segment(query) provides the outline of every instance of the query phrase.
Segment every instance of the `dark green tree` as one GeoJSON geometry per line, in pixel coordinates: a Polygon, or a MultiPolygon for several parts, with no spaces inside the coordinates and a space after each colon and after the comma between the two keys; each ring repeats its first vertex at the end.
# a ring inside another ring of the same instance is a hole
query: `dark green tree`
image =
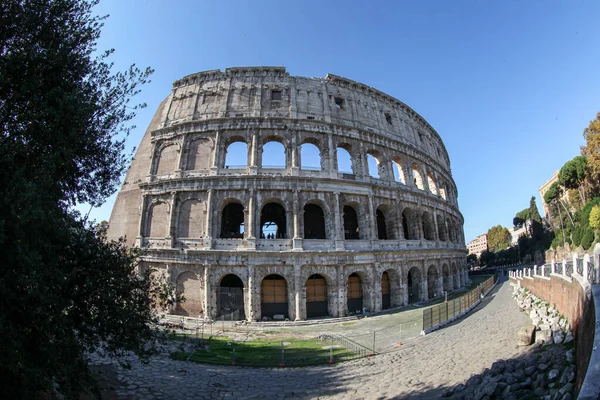
{"type": "Polygon", "coordinates": [[[136,272],[137,256],[120,243],[109,243],[102,238],[102,234],[72,209],[76,203],[100,204],[114,191],[128,163],[128,156],[123,154],[124,140],[130,128],[129,123],[137,107],[129,102],[152,72],[139,70],[133,66],[125,73],[114,73],[108,60],[111,50],[96,56],[96,42],[99,36],[103,18],[95,17],[91,11],[96,1],[72,0],[6,0],[0,3],[0,184],[3,192],[0,198],[0,247],[2,251],[0,286],[0,398],[10,399],[47,397],[53,386],[69,398],[76,398],[81,388],[92,384],[84,354],[101,346],[108,354],[118,356],[129,350],[143,356],[148,354],[147,342],[155,335],[149,325],[152,318],[150,299],[152,287],[148,276],[140,277],[136,272]]]}
{"type": "Polygon", "coordinates": [[[558,181],[560,185],[568,189],[576,189],[578,190],[583,201],[585,204],[585,192],[583,188],[583,185],[586,179],[588,166],[587,158],[583,156],[578,156],[564,164],[559,173],[558,177],[558,181]]]}
{"type": "Polygon", "coordinates": [[[515,228],[521,228],[530,217],[529,214],[529,208],[527,208],[517,213],[513,219],[513,224],[515,228]]]}

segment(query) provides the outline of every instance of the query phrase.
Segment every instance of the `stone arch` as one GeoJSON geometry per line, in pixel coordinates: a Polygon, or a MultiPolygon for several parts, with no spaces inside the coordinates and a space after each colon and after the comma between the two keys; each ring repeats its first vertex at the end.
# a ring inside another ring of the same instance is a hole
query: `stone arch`
{"type": "Polygon", "coordinates": [[[160,176],[169,174],[174,172],[178,167],[177,163],[178,161],[179,146],[175,143],[168,143],[160,147],[157,151],[156,160],[155,175],[160,176]]]}
{"type": "Polygon", "coordinates": [[[421,301],[422,295],[421,291],[422,287],[422,274],[420,268],[414,266],[408,270],[407,275],[408,303],[413,303],[421,301]]]}
{"type": "Polygon", "coordinates": [[[378,179],[382,179],[383,177],[381,173],[382,167],[381,157],[380,153],[374,150],[369,150],[371,151],[367,151],[367,157],[368,174],[372,177],[378,179]]]}
{"type": "Polygon", "coordinates": [[[421,190],[425,190],[424,182],[422,174],[420,167],[417,163],[413,163],[412,166],[412,173],[414,185],[419,189],[421,190]]]}
{"type": "Polygon", "coordinates": [[[169,227],[168,225],[170,209],[168,203],[161,201],[156,201],[151,204],[147,214],[146,227],[146,237],[156,238],[169,236],[169,227]]]}
{"type": "Polygon", "coordinates": [[[176,289],[178,293],[184,296],[184,301],[175,305],[175,313],[179,315],[192,316],[204,316],[204,286],[202,280],[199,278],[197,273],[190,271],[184,271],[177,276],[176,283],[176,289]]]}
{"type": "Polygon", "coordinates": [[[441,183],[439,186],[439,189],[440,195],[444,200],[448,200],[447,191],[445,183],[441,183]]]}
{"type": "Polygon", "coordinates": [[[232,314],[233,315],[232,319],[242,320],[245,319],[245,287],[244,282],[237,274],[231,273],[225,273],[218,279],[217,294],[217,317],[222,316],[231,318],[232,314]]]}
{"type": "Polygon", "coordinates": [[[303,221],[304,239],[327,239],[327,231],[325,213],[319,201],[311,201],[304,204],[303,221]]]}
{"type": "Polygon", "coordinates": [[[399,182],[405,185],[406,185],[406,173],[404,165],[402,159],[397,157],[393,157],[392,160],[392,168],[394,176],[394,181],[399,182]]]}
{"type": "Polygon", "coordinates": [[[452,219],[449,217],[446,219],[447,223],[449,240],[451,242],[456,242],[457,238],[456,237],[456,233],[452,219]]]}
{"type": "Polygon", "coordinates": [[[448,241],[448,230],[445,221],[444,217],[439,215],[440,214],[436,214],[437,225],[438,229],[438,236],[440,241],[448,241]]]}
{"type": "Polygon", "coordinates": [[[432,194],[437,194],[438,192],[438,186],[436,182],[435,178],[432,172],[430,171],[427,172],[427,177],[428,185],[429,189],[432,194]]]}
{"type": "Polygon", "coordinates": [[[451,292],[453,289],[453,281],[452,277],[450,273],[450,269],[447,263],[442,264],[442,282],[443,290],[447,292],[451,292]]]}
{"type": "Polygon", "coordinates": [[[376,212],[377,229],[378,237],[381,240],[382,235],[380,233],[386,232],[383,236],[388,240],[394,240],[398,239],[398,232],[397,219],[395,216],[395,212],[394,208],[386,204],[382,204],[377,207],[376,212]],[[383,224],[380,224],[380,220],[381,216],[383,224]]]}
{"type": "Polygon", "coordinates": [[[440,276],[436,265],[432,264],[428,267],[427,272],[428,296],[429,300],[439,296],[440,292],[439,286],[439,282],[440,276]]]}
{"type": "Polygon", "coordinates": [[[200,238],[204,237],[206,224],[205,213],[206,215],[206,208],[204,203],[197,199],[191,197],[180,204],[177,226],[177,237],[186,238],[200,238]]]}
{"type": "Polygon", "coordinates": [[[361,314],[364,306],[366,306],[363,301],[363,283],[363,279],[360,272],[354,272],[347,276],[347,307],[349,314],[361,314]]]}
{"type": "Polygon", "coordinates": [[[261,147],[261,168],[288,168],[288,150],[284,141],[284,139],[278,136],[270,136],[265,138],[261,147]],[[268,164],[266,165],[265,160],[268,164]]]}
{"type": "Polygon", "coordinates": [[[272,235],[276,238],[281,238],[279,239],[287,238],[287,214],[284,206],[280,200],[265,202],[261,209],[260,228],[260,238],[267,238],[272,235]]]}
{"type": "Polygon", "coordinates": [[[403,301],[402,291],[401,286],[401,278],[399,273],[395,269],[389,268],[382,272],[380,282],[381,280],[382,305],[382,309],[386,309],[392,307],[396,307],[402,305],[403,301]],[[388,294],[386,299],[386,285],[388,294]],[[387,275],[387,286],[385,278],[387,275]]]}
{"type": "MultiPolygon", "coordinates": [[[[348,313],[353,313],[360,309],[361,313],[363,307],[370,311],[374,311],[376,302],[374,289],[375,287],[373,280],[372,269],[366,266],[356,265],[348,267],[345,274],[346,278],[345,286],[346,292],[346,309],[348,313]],[[353,307],[359,307],[357,306],[362,303],[362,307],[358,308],[350,308],[353,307]],[[360,291],[359,289],[357,285],[360,285],[360,291]],[[352,288],[353,292],[349,293],[352,288]]],[[[377,279],[377,285],[380,285],[380,281],[377,279]]]]}
{"type": "Polygon", "coordinates": [[[211,164],[211,158],[214,148],[212,140],[204,137],[196,137],[189,141],[187,148],[187,160],[185,170],[205,170],[210,168],[211,164]]]}
{"type": "Polygon", "coordinates": [[[238,136],[234,136],[229,138],[228,138],[224,152],[224,159],[223,168],[246,168],[248,165],[249,146],[245,138],[238,136]]]}
{"type": "Polygon", "coordinates": [[[317,273],[309,275],[305,281],[306,305],[306,312],[307,318],[325,317],[331,315],[332,313],[329,306],[329,288],[330,284],[327,279],[323,274],[317,273]]]}
{"type": "Polygon", "coordinates": [[[300,146],[300,169],[307,170],[325,170],[326,166],[324,154],[321,143],[319,140],[313,138],[307,137],[302,142],[300,146]]]}
{"type": "Polygon", "coordinates": [[[240,200],[233,198],[227,198],[222,203],[220,213],[221,217],[220,222],[219,238],[242,238],[246,229],[245,228],[245,221],[244,206],[240,200]]]}
{"type": "Polygon", "coordinates": [[[432,218],[431,214],[427,211],[423,211],[422,216],[423,231],[423,235],[425,240],[435,240],[435,227],[432,218]]]}
{"type": "Polygon", "coordinates": [[[417,216],[415,210],[409,208],[405,208],[402,212],[402,219],[403,239],[408,240],[418,240],[420,235],[419,236],[418,221],[417,216]]]}
{"type": "Polygon", "coordinates": [[[360,239],[360,233],[359,216],[354,205],[351,203],[343,205],[343,218],[344,236],[345,240],[353,240],[360,239]]]}
{"type": "Polygon", "coordinates": [[[266,316],[269,319],[277,319],[276,316],[281,315],[283,319],[290,318],[289,309],[289,292],[287,280],[281,274],[270,274],[261,279],[260,305],[261,309],[260,314],[264,320],[266,316]]]}
{"type": "Polygon", "coordinates": [[[340,144],[336,149],[336,157],[337,171],[338,173],[355,174],[353,164],[353,159],[350,150],[350,146],[345,144],[340,144]]]}

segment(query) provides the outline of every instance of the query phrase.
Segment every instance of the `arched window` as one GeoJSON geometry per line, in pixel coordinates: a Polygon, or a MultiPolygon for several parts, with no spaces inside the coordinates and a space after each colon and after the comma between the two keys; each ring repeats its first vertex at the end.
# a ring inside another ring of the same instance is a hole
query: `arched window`
{"type": "Polygon", "coordinates": [[[447,200],[446,187],[444,186],[440,186],[439,191],[440,189],[440,196],[445,200],[447,200]]]}
{"type": "Polygon", "coordinates": [[[211,143],[209,139],[203,138],[199,138],[190,142],[188,151],[186,169],[189,170],[204,170],[209,168],[212,154],[211,143]]]}
{"type": "Polygon", "coordinates": [[[316,204],[306,204],[304,208],[304,239],[326,239],[325,224],[324,213],[320,206],[316,204]]]}
{"type": "Polygon", "coordinates": [[[220,238],[242,238],[244,231],[244,209],[241,203],[229,203],[224,208],[222,212],[221,225],[221,231],[220,238]]]}
{"type": "Polygon", "coordinates": [[[422,175],[420,169],[419,165],[415,163],[412,166],[413,177],[414,183],[417,188],[421,190],[424,190],[424,184],[422,175]]]}
{"type": "Polygon", "coordinates": [[[157,202],[151,206],[151,208],[148,214],[147,227],[146,233],[148,237],[166,237],[168,234],[168,229],[167,229],[169,213],[167,204],[163,202],[157,202]]]}
{"type": "Polygon", "coordinates": [[[286,168],[286,161],[285,150],[284,145],[280,143],[275,141],[271,141],[266,143],[263,147],[262,158],[262,168],[286,168]]]}
{"type": "Polygon", "coordinates": [[[301,145],[301,169],[308,170],[321,171],[321,159],[320,152],[319,148],[315,145],[311,143],[305,143],[301,145]]]}
{"type": "Polygon", "coordinates": [[[447,241],[448,239],[448,233],[446,225],[444,218],[438,215],[436,218],[437,219],[438,231],[438,236],[441,241],[447,241]]]}
{"type": "Polygon", "coordinates": [[[338,172],[340,173],[353,174],[352,166],[352,162],[350,154],[347,150],[341,147],[337,147],[337,156],[338,172]]]}
{"type": "Polygon", "coordinates": [[[235,141],[228,146],[226,150],[225,168],[246,168],[248,164],[248,148],[247,143],[239,141],[235,141]]]}
{"type": "Polygon", "coordinates": [[[164,146],[158,155],[156,170],[156,175],[165,175],[174,172],[177,168],[178,154],[176,145],[175,144],[164,146]]]}
{"type": "Polygon", "coordinates": [[[417,240],[419,239],[417,219],[416,219],[414,210],[409,208],[405,208],[402,213],[402,218],[404,237],[405,240],[417,240]]]}
{"type": "Polygon", "coordinates": [[[381,240],[387,240],[388,238],[387,233],[387,229],[385,217],[383,213],[380,209],[377,209],[376,214],[378,239],[381,240]]]}
{"type": "Polygon", "coordinates": [[[205,223],[204,214],[204,208],[203,203],[196,199],[189,199],[182,203],[180,207],[177,228],[177,236],[183,238],[200,238],[204,236],[205,223]]]}
{"type": "Polygon", "coordinates": [[[422,219],[423,225],[424,239],[427,240],[435,240],[434,233],[434,226],[431,214],[426,211],[422,213],[422,219]]]}
{"type": "Polygon", "coordinates": [[[372,177],[380,179],[379,170],[379,161],[375,156],[371,154],[367,154],[367,159],[369,175],[372,177]]]}
{"type": "Polygon", "coordinates": [[[437,194],[437,185],[432,173],[430,171],[427,175],[429,189],[432,194],[437,194]]]}
{"type": "Polygon", "coordinates": [[[405,178],[404,169],[402,165],[399,161],[394,160],[393,163],[393,168],[392,168],[394,175],[394,180],[403,184],[406,184],[405,178]]]}
{"type": "Polygon", "coordinates": [[[356,212],[354,208],[346,205],[343,209],[344,232],[345,240],[352,240],[359,239],[359,232],[358,217],[356,212]]]}
{"type": "Polygon", "coordinates": [[[268,203],[263,208],[261,212],[261,220],[260,224],[261,228],[261,238],[269,238],[273,239],[277,238],[280,239],[287,238],[286,213],[284,207],[277,203],[268,203]]]}

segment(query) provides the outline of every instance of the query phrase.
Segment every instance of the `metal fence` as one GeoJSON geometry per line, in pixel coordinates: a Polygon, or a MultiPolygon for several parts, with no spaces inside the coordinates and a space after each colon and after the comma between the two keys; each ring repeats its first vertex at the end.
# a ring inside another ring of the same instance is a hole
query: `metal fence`
{"type": "Polygon", "coordinates": [[[483,297],[486,292],[492,288],[496,279],[495,275],[482,283],[476,288],[472,290],[460,297],[431,307],[423,310],[423,326],[422,330],[425,331],[434,327],[459,315],[467,310],[483,297]]]}
{"type": "Polygon", "coordinates": [[[562,260],[562,262],[554,262],[539,266],[535,265],[532,267],[520,267],[515,269],[510,272],[510,276],[516,278],[531,278],[535,276],[541,276],[548,277],[552,274],[560,275],[571,278],[576,275],[578,278],[593,284],[598,283],[599,277],[600,260],[592,259],[587,253],[583,257],[573,254],[572,258],[562,260]]]}

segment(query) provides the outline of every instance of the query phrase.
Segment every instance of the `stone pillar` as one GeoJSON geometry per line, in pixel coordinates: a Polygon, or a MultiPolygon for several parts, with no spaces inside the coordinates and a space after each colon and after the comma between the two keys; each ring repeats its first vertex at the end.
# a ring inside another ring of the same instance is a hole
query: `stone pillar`
{"type": "Polygon", "coordinates": [[[136,244],[135,242],[136,247],[143,247],[143,238],[145,235],[146,214],[148,209],[147,204],[148,198],[146,194],[142,194],[142,199],[140,207],[140,213],[138,223],[138,235],[136,239],[136,244]]]}
{"type": "Polygon", "coordinates": [[[186,134],[182,134],[182,136],[180,140],[180,144],[179,151],[177,159],[177,167],[175,171],[174,172],[180,176],[184,175],[183,174],[184,166],[183,168],[182,163],[184,160],[184,156],[183,158],[184,153],[186,153],[185,149],[186,141],[186,134]]]}
{"type": "Polygon", "coordinates": [[[216,175],[218,174],[220,154],[220,139],[221,133],[220,131],[216,131],[215,136],[215,149],[213,153],[213,157],[212,164],[210,168],[210,175],[216,175]]]}
{"type": "Polygon", "coordinates": [[[329,172],[328,174],[330,178],[337,179],[338,174],[337,170],[335,166],[334,157],[337,157],[336,149],[334,148],[333,143],[333,136],[332,132],[329,132],[327,136],[328,136],[328,166],[329,172]]]}
{"type": "Polygon", "coordinates": [[[247,299],[248,308],[247,306],[248,311],[247,320],[251,322],[260,319],[260,313],[256,313],[255,308],[256,300],[255,296],[258,290],[255,288],[254,269],[254,265],[248,265],[248,280],[247,299]]]}
{"type": "Polygon", "coordinates": [[[251,138],[249,171],[249,175],[256,175],[258,172],[258,168],[257,164],[258,160],[258,130],[253,128],[251,138]]]}
{"type": "Polygon", "coordinates": [[[175,229],[176,231],[175,215],[176,201],[177,199],[175,191],[171,192],[171,196],[170,200],[171,206],[169,214],[169,218],[168,225],[169,229],[167,239],[170,243],[170,247],[173,248],[175,243],[175,229]]]}
{"type": "Polygon", "coordinates": [[[211,320],[213,319],[212,312],[212,287],[210,279],[209,266],[205,264],[204,271],[204,278],[203,276],[204,284],[204,319],[211,320]]]}
{"type": "Polygon", "coordinates": [[[435,210],[432,210],[431,214],[434,227],[434,238],[433,238],[436,242],[437,247],[439,247],[439,242],[440,240],[437,219],[437,215],[435,214],[435,210]]]}
{"type": "Polygon", "coordinates": [[[334,202],[333,206],[334,210],[334,230],[335,250],[344,250],[345,248],[344,236],[343,227],[343,223],[340,211],[340,207],[339,196],[340,192],[334,192],[334,202]]]}
{"type": "Polygon", "coordinates": [[[256,250],[256,244],[255,223],[254,225],[255,217],[255,190],[250,188],[250,192],[248,200],[247,215],[247,221],[245,221],[245,226],[246,248],[249,250],[256,250]]]}
{"type": "Polygon", "coordinates": [[[303,251],[303,239],[300,235],[300,219],[302,215],[299,208],[299,190],[295,190],[293,198],[293,237],[292,241],[293,247],[293,251],[303,251]]]}
{"type": "Polygon", "coordinates": [[[424,190],[424,191],[429,192],[431,191],[429,187],[428,177],[425,165],[421,164],[421,172],[424,190]]]}
{"type": "Polygon", "coordinates": [[[212,201],[213,195],[213,190],[208,188],[207,194],[208,192],[207,200],[206,217],[205,222],[206,220],[206,230],[205,228],[206,236],[204,239],[204,249],[212,249],[213,231],[212,226],[213,226],[212,222],[213,212],[213,199],[212,201]]]}
{"type": "Polygon", "coordinates": [[[369,223],[369,239],[372,240],[378,239],[377,230],[375,220],[375,214],[373,200],[373,194],[369,193],[368,197],[369,223]]]}
{"type": "Polygon", "coordinates": [[[299,151],[300,146],[297,144],[299,143],[298,138],[298,132],[294,131],[291,136],[291,176],[298,176],[300,168],[301,163],[299,151]]]}
{"type": "Polygon", "coordinates": [[[296,312],[295,320],[298,321],[303,320],[306,318],[303,307],[304,290],[304,286],[301,281],[301,266],[297,264],[294,267],[294,275],[295,297],[295,314],[296,312]]]}
{"type": "Polygon", "coordinates": [[[345,278],[344,269],[344,265],[337,265],[337,283],[338,287],[336,292],[338,293],[337,310],[331,310],[332,316],[343,317],[347,315],[347,283],[345,278]]]}
{"type": "MultiPolygon", "coordinates": [[[[371,291],[373,311],[378,312],[382,310],[382,290],[381,279],[378,272],[381,270],[381,263],[375,262],[371,270],[372,279],[372,289],[371,291]]],[[[392,286],[390,281],[390,299],[391,297],[391,286],[392,286]]]]}
{"type": "MultiPolygon", "coordinates": [[[[448,291],[453,291],[454,289],[454,277],[451,273],[451,268],[449,265],[448,281],[449,279],[448,286],[450,290],[448,291]]],[[[450,265],[452,264],[450,263],[449,263],[450,265]]]]}

